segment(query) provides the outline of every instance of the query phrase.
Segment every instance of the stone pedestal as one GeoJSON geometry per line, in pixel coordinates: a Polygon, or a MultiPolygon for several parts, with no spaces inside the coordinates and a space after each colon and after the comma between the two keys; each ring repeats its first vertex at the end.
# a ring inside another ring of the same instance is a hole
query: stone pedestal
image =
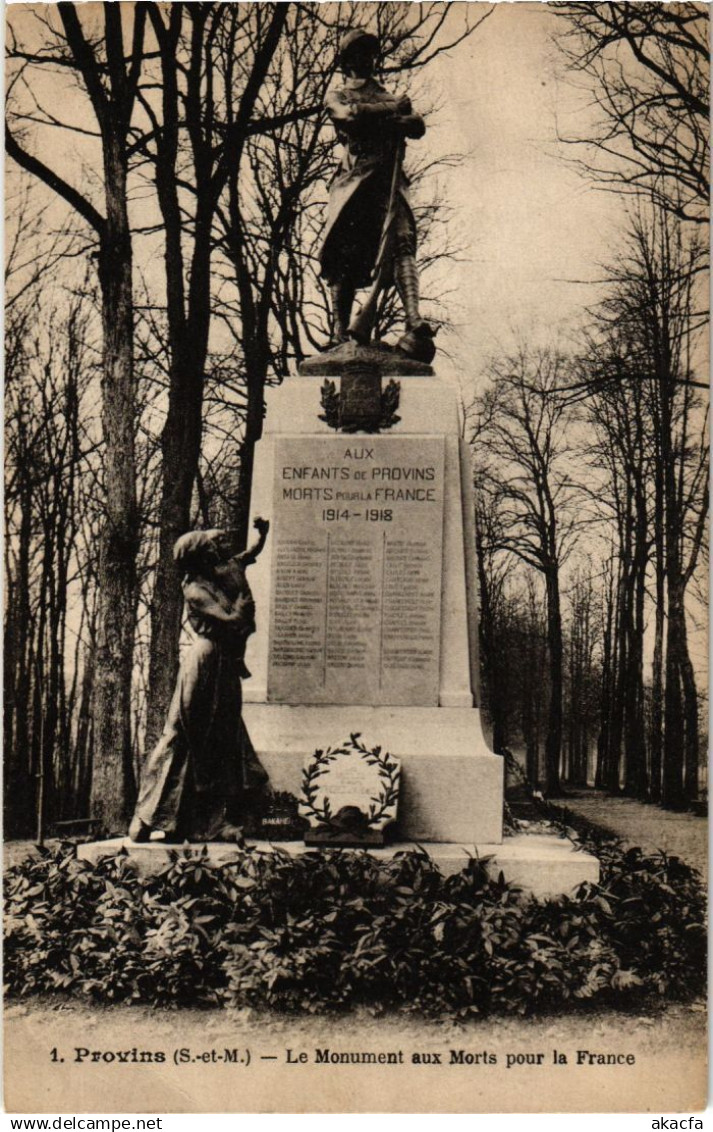
{"type": "Polygon", "coordinates": [[[399,826],[403,838],[439,843],[498,844],[502,839],[503,763],[485,745],[480,724],[472,487],[469,453],[460,433],[455,394],[436,377],[401,375],[397,422],[377,435],[337,432],[320,418],[323,374],[294,377],[268,393],[264,435],[256,450],[251,513],[272,521],[267,547],[249,574],[257,608],[258,630],[250,640],[246,660],[253,677],[244,683],[244,716],[252,741],[275,789],[299,794],[303,761],[316,747],[335,746],[357,731],[368,746],[380,745],[402,760],[402,783],[399,826]]]}
{"type": "Polygon", "coordinates": [[[369,747],[378,744],[400,759],[402,765],[399,828],[404,837],[417,841],[496,843],[502,839],[503,760],[488,751],[481,733],[479,714],[474,708],[437,708],[373,707],[366,705],[335,706],[295,706],[253,703],[243,706],[247,727],[274,789],[300,795],[303,761],[318,747],[337,744],[353,732],[359,732],[369,747]]]}
{"type": "MultiPolygon", "coordinates": [[[[506,880],[525,889],[542,898],[568,893],[585,881],[596,883],[599,878],[599,863],[595,858],[576,849],[569,841],[554,836],[541,834],[507,837],[499,844],[483,844],[423,842],[417,847],[427,852],[445,876],[457,873],[465,867],[469,857],[477,856],[486,859],[488,871],[495,879],[501,871],[506,880]]],[[[158,843],[134,844],[125,837],[78,845],[77,858],[97,864],[101,859],[126,850],[139,873],[143,876],[157,874],[169,865],[172,852],[202,853],[203,844],[166,845],[158,843]]],[[[303,842],[292,841],[272,844],[265,841],[249,841],[247,851],[262,853],[278,851],[296,857],[310,850],[303,842]]],[[[225,865],[240,859],[245,850],[229,844],[213,843],[207,847],[208,859],[213,865],[225,865]]],[[[378,859],[387,860],[397,853],[414,847],[411,842],[399,842],[382,848],[369,848],[368,852],[378,859]]],[[[363,852],[361,849],[341,849],[340,852],[363,852]]]]}
{"type": "MultiPolygon", "coordinates": [[[[335,419],[322,405],[323,370],[318,366],[268,393],[265,432],[256,452],[251,512],[272,522],[267,545],[248,576],[256,601],[258,625],[245,657],[253,676],[243,684],[244,719],[273,788],[300,797],[304,762],[317,748],[336,747],[356,732],[370,749],[378,745],[401,761],[397,843],[368,851],[384,859],[417,843],[447,875],[461,870],[470,855],[489,859],[488,869],[542,897],[570,891],[581,881],[598,881],[599,861],[557,837],[531,835],[502,838],[503,760],[488,750],[482,734],[478,701],[478,663],[472,486],[469,453],[460,436],[456,399],[451,389],[431,375],[400,374],[400,390],[388,392],[390,427],[374,434],[336,432],[320,415],[335,419]]],[[[143,875],[163,869],[178,846],[115,840],[78,846],[78,857],[92,862],[125,848],[143,875]]],[[[304,853],[304,842],[250,842],[251,851],[304,853]]],[[[208,846],[210,861],[227,864],[244,851],[226,843],[208,846]]]]}

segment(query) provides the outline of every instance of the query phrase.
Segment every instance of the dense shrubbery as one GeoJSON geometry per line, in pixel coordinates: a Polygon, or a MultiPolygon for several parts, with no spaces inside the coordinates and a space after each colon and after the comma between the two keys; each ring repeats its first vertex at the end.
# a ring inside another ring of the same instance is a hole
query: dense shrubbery
{"type": "Polygon", "coordinates": [[[40,856],[7,873],[5,975],[9,994],[61,991],[104,1001],[265,1006],[288,1011],[322,1011],[362,1003],[434,1014],[545,1012],[587,1000],[639,1003],[654,996],[682,997],[703,992],[706,943],[703,892],[695,872],[676,858],[649,857],[607,841],[596,848],[602,860],[601,885],[582,885],[574,895],[539,901],[502,881],[489,879],[483,863],[473,859],[461,873],[444,879],[427,856],[414,850],[383,863],[366,854],[334,851],[308,853],[296,859],[279,852],[267,855],[246,852],[239,863],[218,868],[202,857],[180,855],[157,877],[138,879],[126,855],[108,859],[95,867],[76,860],[70,848],[40,856]]]}

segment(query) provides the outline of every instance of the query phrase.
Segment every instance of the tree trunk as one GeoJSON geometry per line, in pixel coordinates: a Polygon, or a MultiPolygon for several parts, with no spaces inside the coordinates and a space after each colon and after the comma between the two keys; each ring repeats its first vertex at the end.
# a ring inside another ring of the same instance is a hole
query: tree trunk
{"type": "Polygon", "coordinates": [[[662,794],[661,803],[664,809],[681,810],[686,806],[683,782],[684,745],[684,716],[682,686],[683,641],[682,636],[685,627],[684,594],[680,556],[680,536],[677,491],[672,444],[672,401],[673,393],[670,361],[667,353],[660,362],[661,430],[661,454],[664,472],[665,540],[666,552],[667,619],[665,673],[662,794]]]}
{"type": "Polygon", "coordinates": [[[663,478],[661,460],[656,461],[654,527],[655,549],[655,620],[652,668],[650,741],[650,757],[649,800],[657,804],[661,799],[663,747],[663,677],[665,610],[665,565],[664,532],[663,478]]]}
{"type": "Polygon", "coordinates": [[[89,644],[85,652],[83,673],[76,731],[73,786],[75,801],[75,816],[84,818],[90,811],[90,800],[92,776],[92,705],[94,697],[94,688],[96,669],[96,645],[94,625],[89,629],[90,637],[89,644]]]}
{"type": "Polygon", "coordinates": [[[547,637],[549,656],[549,668],[551,685],[548,715],[548,727],[545,746],[545,783],[548,796],[557,796],[562,793],[560,778],[560,763],[562,739],[562,694],[563,648],[558,570],[553,566],[546,575],[547,611],[547,637]]]}
{"type": "Polygon", "coordinates": [[[196,5],[191,20],[190,63],[187,69],[186,113],[195,177],[196,207],[189,272],[184,263],[184,221],[178,196],[179,108],[180,101],[176,52],[183,18],[181,5],[170,9],[168,27],[154,9],[151,17],[161,50],[163,86],[163,127],[157,140],[155,179],[165,232],[165,263],[169,344],[169,384],[167,417],[162,434],[162,492],[159,510],[159,549],[152,604],[145,751],[153,748],[162,730],[178,672],[180,631],[183,609],[183,595],[173,559],[173,545],[189,528],[193,490],[198,475],[201,445],[203,397],[211,311],[211,285],[212,223],[216,198],[211,183],[212,153],[203,135],[202,112],[212,113],[212,102],[202,107],[201,82],[205,26],[209,8],[196,5]]]}
{"type": "Polygon", "coordinates": [[[645,498],[641,496],[637,500],[631,584],[628,600],[630,604],[629,631],[629,643],[625,697],[626,708],[624,742],[626,755],[625,778],[625,794],[644,800],[648,794],[644,709],[643,655],[645,624],[646,571],[648,562],[648,539],[645,498]]]}
{"type": "Polygon", "coordinates": [[[479,629],[483,674],[487,691],[490,720],[492,731],[492,749],[500,754],[507,745],[507,737],[505,713],[503,699],[506,690],[500,659],[500,649],[503,645],[497,639],[488,575],[486,568],[482,534],[476,508],[475,520],[476,538],[476,555],[479,581],[480,607],[479,629]]]}
{"type": "Polygon", "coordinates": [[[4,795],[6,836],[31,836],[34,830],[34,809],[36,786],[33,771],[30,736],[30,705],[33,625],[30,582],[30,550],[32,519],[31,491],[27,485],[28,468],[23,470],[20,498],[20,525],[17,550],[17,571],[11,587],[9,569],[7,580],[7,627],[5,641],[5,658],[4,681],[5,692],[4,717],[5,722],[4,745],[6,778],[4,795]]]}
{"type": "Polygon", "coordinates": [[[177,539],[189,529],[191,500],[198,467],[202,426],[202,392],[205,351],[200,359],[197,351],[184,352],[179,342],[173,342],[171,349],[169,408],[162,436],[162,492],[159,514],[159,551],[151,610],[151,633],[145,750],[150,750],[160,735],[174,687],[178,668],[178,649],[183,608],[183,596],[179,577],[173,559],[173,547],[177,539]]]}
{"type": "Polygon", "coordinates": [[[685,733],[682,686],[680,625],[683,614],[682,595],[678,593],[676,579],[668,578],[668,614],[665,673],[663,767],[662,799],[661,803],[664,809],[680,810],[685,808],[685,800],[683,780],[684,748],[685,733]]]}
{"type": "Polygon", "coordinates": [[[614,612],[613,585],[610,578],[607,593],[606,618],[603,639],[603,650],[599,717],[600,725],[597,743],[597,755],[595,771],[595,788],[604,789],[608,774],[611,733],[612,665],[614,612]]]}
{"type": "Polygon", "coordinates": [[[698,697],[694,670],[689,653],[684,612],[682,623],[679,628],[680,650],[680,667],[684,706],[684,789],[686,800],[692,802],[698,800],[699,748],[699,738],[698,697]]]}
{"type": "Polygon", "coordinates": [[[179,578],[173,560],[173,547],[177,539],[189,529],[191,503],[199,466],[202,431],[202,413],[210,318],[211,211],[204,202],[198,206],[188,296],[188,313],[183,310],[182,284],[183,262],[180,253],[180,217],[166,191],[160,196],[166,224],[166,271],[170,289],[169,308],[169,347],[170,359],[168,412],[162,435],[162,493],[159,517],[159,553],[152,604],[149,679],[145,749],[150,750],[160,735],[176,680],[183,597],[179,578]]]}
{"type": "Polygon", "coordinates": [[[131,757],[131,692],[136,605],[137,601],[136,560],[138,545],[134,427],[135,399],[133,356],[132,254],[126,202],[126,164],[122,145],[112,136],[105,148],[105,176],[107,209],[106,228],[100,246],[99,273],[101,291],[103,332],[103,428],[105,447],[104,470],[106,517],[100,541],[99,566],[99,634],[94,695],[94,749],[92,795],[92,815],[107,834],[122,831],[133,804],[134,787],[131,757]]]}

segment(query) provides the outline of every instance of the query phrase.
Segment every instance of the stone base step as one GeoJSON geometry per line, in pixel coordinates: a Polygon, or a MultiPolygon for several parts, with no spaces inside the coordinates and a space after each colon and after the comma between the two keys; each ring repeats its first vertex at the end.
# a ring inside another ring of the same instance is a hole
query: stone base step
{"type": "MultiPolygon", "coordinates": [[[[415,848],[425,849],[444,875],[454,874],[464,867],[469,857],[489,858],[488,869],[496,877],[501,870],[506,879],[540,897],[556,896],[570,891],[584,881],[597,882],[599,878],[599,863],[596,858],[579,850],[567,840],[546,834],[528,835],[521,834],[506,839],[500,844],[430,843],[398,842],[382,848],[369,848],[369,852],[379,859],[388,860],[397,853],[415,848]]],[[[135,843],[125,837],[83,844],[77,847],[77,858],[97,864],[100,859],[126,850],[141,875],[151,875],[165,868],[171,851],[201,852],[203,844],[167,845],[161,842],[135,843]]],[[[280,851],[296,857],[311,850],[300,841],[282,842],[248,841],[248,848],[261,852],[280,851]]],[[[214,864],[226,864],[238,859],[243,851],[231,843],[208,843],[208,859],[214,864]]],[[[342,852],[361,852],[365,850],[346,848],[342,852]]]]}

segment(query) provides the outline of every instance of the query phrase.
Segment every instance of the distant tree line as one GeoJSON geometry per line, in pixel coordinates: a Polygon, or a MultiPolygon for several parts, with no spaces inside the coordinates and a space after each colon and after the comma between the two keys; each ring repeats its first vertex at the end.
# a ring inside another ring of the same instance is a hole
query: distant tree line
{"type": "Polygon", "coordinates": [[[692,359],[706,357],[693,297],[701,249],[669,214],[654,210],[647,222],[639,218],[609,272],[607,296],[592,313],[581,352],[526,350],[494,361],[487,375],[491,384],[475,405],[471,437],[475,457],[476,511],[485,681],[496,749],[518,743],[524,747],[529,777],[556,796],[563,780],[582,785],[590,779],[598,786],[678,809],[699,798],[703,686],[699,688],[690,647],[690,619],[705,616],[709,463],[707,402],[692,359]]]}
{"type": "Polygon", "coordinates": [[[585,149],[580,168],[629,204],[620,249],[604,267],[603,300],[587,314],[579,348],[527,349],[493,362],[486,377],[490,384],[470,414],[474,451],[485,686],[495,748],[521,743],[529,779],[558,795],[564,782],[596,785],[679,810],[698,798],[701,784],[701,733],[706,689],[698,683],[690,646],[690,621],[704,616],[709,474],[705,279],[708,190],[708,12],[701,4],[556,3],[563,30],[559,41],[570,68],[591,93],[600,111],[599,131],[571,142],[585,149]]]}

